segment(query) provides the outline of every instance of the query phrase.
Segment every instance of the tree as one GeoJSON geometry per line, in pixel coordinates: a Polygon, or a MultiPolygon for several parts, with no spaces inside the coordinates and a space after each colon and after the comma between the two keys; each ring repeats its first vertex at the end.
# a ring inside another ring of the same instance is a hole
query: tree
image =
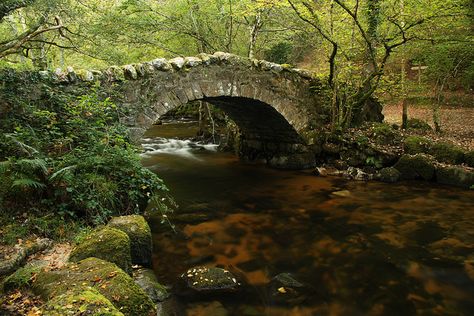
{"type": "Polygon", "coordinates": [[[440,19],[460,14],[457,7],[446,1],[420,1],[410,3],[402,9],[398,0],[335,0],[327,1],[287,0],[289,5],[299,18],[312,28],[324,41],[328,57],[328,72],[327,81],[333,92],[333,120],[335,126],[346,127],[354,123],[361,111],[373,96],[379,85],[384,74],[389,59],[397,49],[419,38],[425,25],[432,25],[440,19]]]}
{"type": "Polygon", "coordinates": [[[44,50],[44,45],[53,45],[61,47],[55,40],[51,40],[44,35],[55,32],[60,38],[66,38],[67,29],[62,22],[61,17],[57,14],[58,4],[54,1],[26,0],[9,0],[0,5],[0,21],[3,27],[9,28],[15,30],[15,32],[3,32],[0,41],[0,59],[12,55],[21,54],[27,57],[34,50],[39,48],[44,50]],[[21,32],[18,32],[18,23],[20,26],[21,32]],[[27,10],[34,5],[34,10],[27,10]],[[10,17],[7,22],[5,17],[10,17]]]}

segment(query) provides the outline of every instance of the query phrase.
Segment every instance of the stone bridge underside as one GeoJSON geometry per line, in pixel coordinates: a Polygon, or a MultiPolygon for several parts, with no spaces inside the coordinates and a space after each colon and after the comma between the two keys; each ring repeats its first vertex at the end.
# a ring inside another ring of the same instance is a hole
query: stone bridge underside
{"type": "Polygon", "coordinates": [[[176,58],[170,60],[160,59],[145,63],[122,66],[113,66],[104,71],[75,70],[70,67],[64,72],[58,70],[54,74],[43,71],[42,76],[53,76],[57,82],[65,85],[93,82],[100,82],[101,87],[108,91],[123,113],[122,122],[128,126],[133,139],[137,140],[167,112],[191,101],[202,100],[215,105],[223,110],[238,125],[241,135],[240,155],[250,160],[264,160],[275,167],[298,168],[310,167],[314,162],[314,157],[302,136],[306,129],[323,123],[327,101],[321,91],[325,89],[322,84],[306,71],[264,61],[247,59],[224,53],[216,53],[212,55],[202,54],[196,57],[176,58]]]}

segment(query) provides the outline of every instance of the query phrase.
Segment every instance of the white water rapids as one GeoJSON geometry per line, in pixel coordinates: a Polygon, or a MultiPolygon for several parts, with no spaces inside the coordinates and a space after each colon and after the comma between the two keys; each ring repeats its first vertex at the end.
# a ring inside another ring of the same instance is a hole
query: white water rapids
{"type": "Polygon", "coordinates": [[[142,146],[144,151],[141,155],[141,157],[147,157],[164,154],[173,155],[187,158],[191,159],[200,160],[194,153],[198,151],[204,151],[202,150],[212,151],[216,151],[219,145],[215,144],[206,144],[190,140],[170,139],[168,138],[157,137],[153,138],[146,138],[142,139],[142,146]]]}

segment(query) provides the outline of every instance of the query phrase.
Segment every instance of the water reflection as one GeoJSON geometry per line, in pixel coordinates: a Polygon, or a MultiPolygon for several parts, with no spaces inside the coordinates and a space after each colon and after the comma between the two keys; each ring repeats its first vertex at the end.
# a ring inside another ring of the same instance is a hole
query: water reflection
{"type": "MultiPolygon", "coordinates": [[[[156,171],[168,184],[181,207],[173,219],[179,229],[178,235],[163,229],[157,221],[153,221],[156,273],[165,283],[172,284],[178,275],[193,265],[200,264],[226,267],[243,278],[248,285],[238,296],[217,298],[207,302],[182,303],[187,315],[215,315],[226,312],[232,315],[472,315],[474,310],[474,192],[414,182],[391,185],[376,183],[349,182],[342,179],[316,177],[307,172],[276,171],[260,166],[240,164],[232,155],[198,149],[190,149],[195,159],[173,155],[144,155],[143,164],[156,171]],[[293,300],[281,300],[272,295],[268,282],[279,273],[290,273],[305,285],[304,292],[293,300]]],[[[150,131],[148,137],[163,135],[165,126],[150,131]]]]}

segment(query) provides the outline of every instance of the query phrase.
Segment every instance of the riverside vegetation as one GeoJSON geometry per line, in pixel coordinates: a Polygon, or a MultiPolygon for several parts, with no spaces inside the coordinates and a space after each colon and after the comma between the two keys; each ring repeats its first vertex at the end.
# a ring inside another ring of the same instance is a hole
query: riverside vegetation
{"type": "MultiPolygon", "coordinates": [[[[72,65],[86,69],[103,68],[112,64],[131,64],[158,57],[191,56],[219,51],[244,57],[263,59],[292,68],[310,69],[329,88],[326,125],[305,135],[318,164],[314,172],[319,176],[339,175],[358,180],[380,180],[385,182],[423,180],[474,189],[473,149],[430,138],[434,133],[426,123],[407,119],[410,94],[416,93],[429,102],[436,136],[441,134],[443,126],[439,116],[440,108],[451,93],[461,95],[459,103],[468,108],[472,100],[474,71],[472,43],[474,5],[469,0],[432,0],[428,1],[372,0],[322,1],[291,0],[285,1],[261,0],[200,1],[194,0],[162,1],[140,0],[114,1],[4,0],[0,5],[0,175],[0,279],[2,286],[0,313],[58,315],[146,315],[155,312],[156,305],[168,296],[167,289],[153,279],[149,230],[142,215],[157,212],[163,223],[169,223],[168,215],[176,206],[166,186],[158,176],[141,165],[138,147],[132,143],[126,127],[118,122],[124,114],[99,86],[89,85],[71,93],[65,86],[55,89],[44,83],[38,71],[56,73],[56,68],[72,65]],[[400,126],[354,120],[360,110],[377,98],[401,103],[404,117],[400,126]],[[74,244],[70,262],[61,258],[63,266],[47,268],[34,254],[68,242],[74,244]],[[25,81],[35,83],[35,87],[24,85],[25,81]],[[140,264],[144,269],[133,269],[140,264]]],[[[214,111],[210,105],[200,104],[201,111],[181,110],[208,121],[201,128],[201,136],[215,141],[216,124],[222,124],[225,148],[239,152],[240,130],[224,113],[214,111]]],[[[223,270],[213,271],[234,290],[235,282],[223,270]]],[[[194,276],[192,271],[181,280],[195,291],[194,276]]]]}

